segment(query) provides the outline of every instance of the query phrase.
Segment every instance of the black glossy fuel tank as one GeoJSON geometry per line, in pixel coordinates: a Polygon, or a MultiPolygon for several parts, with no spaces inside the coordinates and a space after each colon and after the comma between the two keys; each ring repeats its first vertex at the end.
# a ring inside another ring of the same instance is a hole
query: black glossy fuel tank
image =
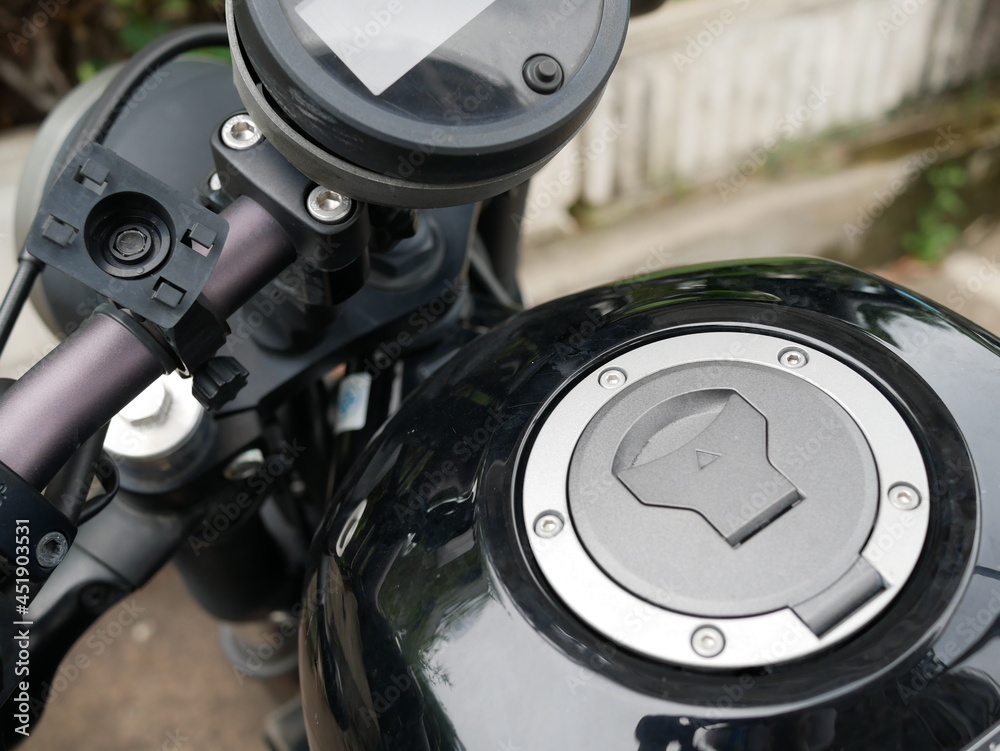
{"type": "Polygon", "coordinates": [[[830,262],[798,259],[692,267],[596,289],[522,313],[459,353],[402,406],[347,479],[315,543],[300,657],[307,726],[313,749],[600,750],[952,750],[983,747],[1000,715],[1000,440],[1000,360],[997,340],[973,324],[879,278],[830,262]],[[738,525],[714,504],[734,502],[752,483],[737,478],[765,477],[755,504],[738,525]],[[853,552],[837,573],[810,554],[840,534],[853,552]],[[726,591],[742,560],[763,568],[761,592],[726,591]],[[752,651],[779,613],[799,624],[791,638],[775,631],[773,652],[752,651]],[[587,554],[568,569],[554,552],[565,544],[587,554]],[[783,341],[774,362],[753,362],[755,349],[783,341]],[[668,593],[647,588],[656,570],[673,576],[668,593]],[[580,490],[579,478],[606,465],[610,474],[580,490]],[[911,477],[896,476],[906,450],[911,450],[911,477]],[[835,438],[809,448],[823,423],[835,438]],[[860,510],[841,520],[842,504],[856,502],[860,510]],[[883,528],[891,518],[924,520],[883,528]],[[534,517],[538,502],[554,510],[534,517]]]}

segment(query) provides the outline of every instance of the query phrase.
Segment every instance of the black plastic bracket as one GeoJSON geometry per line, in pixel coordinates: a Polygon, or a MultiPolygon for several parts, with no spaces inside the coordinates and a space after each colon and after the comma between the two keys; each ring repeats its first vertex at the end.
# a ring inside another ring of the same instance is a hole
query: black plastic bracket
{"type": "Polygon", "coordinates": [[[163,332],[165,337],[178,357],[186,374],[191,374],[210,360],[218,349],[224,345],[230,329],[223,315],[202,295],[174,328],[163,332]]]}
{"type": "Polygon", "coordinates": [[[316,185],[286,160],[267,139],[250,149],[234,150],[223,144],[218,128],[212,137],[211,144],[218,177],[224,191],[230,196],[248,196],[274,216],[293,240],[300,259],[300,266],[314,281],[302,286],[300,304],[305,305],[331,306],[341,303],[354,295],[365,285],[370,269],[367,252],[372,229],[367,204],[354,201],[351,212],[341,221],[332,224],[318,221],[307,211],[307,197],[316,185]]]}
{"type": "Polygon", "coordinates": [[[54,567],[42,564],[47,559],[51,560],[53,556],[46,556],[41,548],[49,542],[64,553],[76,537],[76,526],[38,492],[4,464],[0,463],[0,528],[0,553],[16,573],[23,568],[32,582],[41,582],[47,579],[54,567]]]}
{"type": "Polygon", "coordinates": [[[48,191],[28,235],[27,248],[34,257],[76,279],[110,300],[164,329],[173,329],[195,304],[217,262],[229,229],[227,221],[97,143],[85,146],[48,191]]]}

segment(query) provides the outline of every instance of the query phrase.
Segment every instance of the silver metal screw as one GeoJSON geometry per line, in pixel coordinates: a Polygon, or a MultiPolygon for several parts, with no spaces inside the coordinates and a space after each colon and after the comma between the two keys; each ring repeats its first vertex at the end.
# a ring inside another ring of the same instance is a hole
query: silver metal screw
{"type": "Polygon", "coordinates": [[[236,481],[248,479],[262,469],[265,464],[265,457],[260,449],[254,448],[243,452],[236,456],[226,467],[223,471],[223,475],[227,480],[236,481]]]}
{"type": "Polygon", "coordinates": [[[536,520],[534,527],[535,532],[539,537],[546,538],[552,538],[558,535],[564,529],[564,522],[561,516],[554,512],[547,512],[539,516],[536,520]]]}
{"type": "Polygon", "coordinates": [[[221,135],[224,144],[228,147],[235,150],[247,150],[259,144],[264,138],[263,134],[248,114],[239,114],[226,121],[222,128],[221,135]]]}
{"type": "Polygon", "coordinates": [[[601,373],[599,380],[600,385],[606,389],[613,390],[618,388],[625,384],[627,380],[627,376],[625,372],[617,368],[610,368],[601,373]]]}
{"type": "Polygon", "coordinates": [[[796,348],[788,348],[779,353],[779,360],[780,364],[789,369],[796,369],[802,367],[808,363],[808,356],[803,350],[796,348]]]}
{"type": "Polygon", "coordinates": [[[60,532],[53,531],[46,534],[40,539],[36,547],[36,559],[39,565],[45,568],[52,568],[56,566],[63,560],[69,549],[69,544],[67,538],[60,532]]]}
{"type": "Polygon", "coordinates": [[[921,496],[918,490],[912,486],[904,483],[898,483],[890,488],[888,492],[888,497],[893,506],[900,510],[909,511],[918,508],[921,502],[921,496]]]}
{"type": "Polygon", "coordinates": [[[697,629],[692,636],[692,647],[697,654],[703,657],[710,658],[715,657],[722,653],[725,647],[725,640],[724,636],[720,630],[711,626],[704,626],[697,629]]]}
{"type": "Polygon", "coordinates": [[[335,224],[343,221],[350,215],[354,202],[348,197],[335,191],[319,186],[312,191],[307,200],[307,208],[311,216],[318,221],[327,224],[335,224]]]}

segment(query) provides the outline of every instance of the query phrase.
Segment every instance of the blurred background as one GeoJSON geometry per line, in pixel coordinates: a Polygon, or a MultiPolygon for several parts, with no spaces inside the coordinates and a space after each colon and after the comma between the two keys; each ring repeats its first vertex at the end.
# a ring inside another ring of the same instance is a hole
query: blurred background
{"type": "MultiPolygon", "coordinates": [[[[534,180],[524,226],[528,240],[522,279],[531,303],[615,279],[695,262],[795,254],[822,255],[875,271],[953,308],[996,333],[1000,325],[1000,0],[671,0],[663,9],[634,23],[626,49],[599,110],[577,139],[534,180]]],[[[265,714],[293,694],[294,680],[265,683],[238,679],[217,650],[214,624],[191,604],[170,569],[134,599],[141,611],[124,626],[122,610],[111,612],[68,660],[85,657],[89,667],[67,674],[47,717],[25,748],[130,749],[175,748],[263,749],[258,733],[265,714]],[[118,637],[97,639],[118,621],[118,637]]],[[[174,27],[221,17],[220,4],[209,0],[3,0],[0,16],[0,286],[10,277],[15,253],[12,220],[16,186],[38,122],[69,89],[174,27]]],[[[0,362],[0,375],[17,376],[53,344],[56,338],[29,311],[0,362]]]]}
{"type": "Polygon", "coordinates": [[[37,0],[6,0],[0,8],[0,24],[7,42],[0,46],[0,129],[37,123],[74,85],[89,78],[112,62],[126,58],[169,30],[191,23],[220,20],[222,3],[209,0],[53,0],[48,3],[37,0]]]}

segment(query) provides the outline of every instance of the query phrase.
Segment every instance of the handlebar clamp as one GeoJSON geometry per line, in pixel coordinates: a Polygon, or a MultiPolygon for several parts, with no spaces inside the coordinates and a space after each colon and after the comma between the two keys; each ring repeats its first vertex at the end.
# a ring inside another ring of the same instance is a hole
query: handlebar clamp
{"type": "Polygon", "coordinates": [[[167,331],[175,327],[195,304],[217,262],[229,229],[227,221],[99,144],[91,143],[84,147],[47,192],[28,235],[27,248],[34,257],[77,280],[131,312],[167,331]]]}
{"type": "MultiPolygon", "coordinates": [[[[202,294],[221,252],[230,228],[227,221],[99,144],[88,143],[68,165],[45,197],[27,238],[27,248],[32,255],[113,301],[116,311],[101,310],[130,328],[143,327],[150,335],[143,340],[159,359],[169,358],[168,372],[176,366],[189,375],[204,367],[226,340],[230,330],[224,317],[202,294]]],[[[218,398],[205,406],[219,407],[218,398]]]]}

